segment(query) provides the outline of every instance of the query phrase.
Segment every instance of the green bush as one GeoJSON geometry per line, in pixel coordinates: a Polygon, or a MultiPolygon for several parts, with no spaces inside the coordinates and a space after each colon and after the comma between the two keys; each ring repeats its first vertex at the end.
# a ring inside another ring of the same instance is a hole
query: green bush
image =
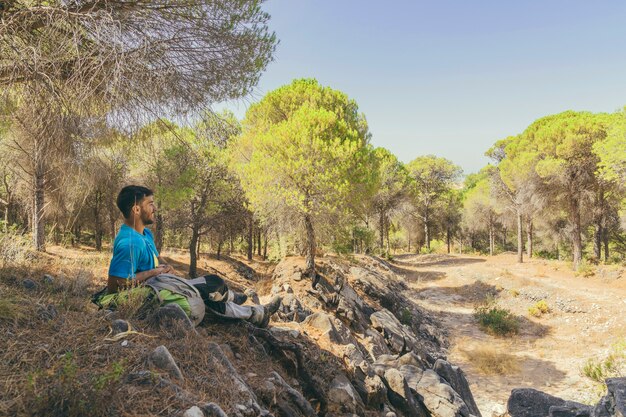
{"type": "Polygon", "coordinates": [[[489,333],[501,336],[515,334],[519,333],[519,324],[517,318],[508,310],[489,303],[484,305],[476,307],[474,315],[483,330],[489,333]]]}
{"type": "Polygon", "coordinates": [[[550,313],[550,309],[545,300],[540,300],[532,306],[528,308],[528,310],[529,314],[535,317],[540,317],[544,314],[550,313]]]}
{"type": "Polygon", "coordinates": [[[626,375],[626,340],[621,340],[621,341],[613,345],[608,355],[602,359],[589,359],[585,364],[582,370],[583,374],[594,381],[599,383],[604,384],[605,379],[613,377],[622,377],[626,375]]]}
{"type": "Polygon", "coordinates": [[[588,262],[588,261],[583,259],[579,264],[577,269],[576,270],[576,275],[578,276],[587,277],[585,278],[595,275],[595,269],[592,263],[588,262]]]}

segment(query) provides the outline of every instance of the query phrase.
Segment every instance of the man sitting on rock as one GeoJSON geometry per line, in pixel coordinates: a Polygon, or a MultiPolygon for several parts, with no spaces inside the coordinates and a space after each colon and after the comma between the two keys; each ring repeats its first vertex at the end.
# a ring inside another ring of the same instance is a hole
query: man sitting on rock
{"type": "Polygon", "coordinates": [[[189,280],[183,280],[175,275],[172,267],[159,261],[159,254],[156,248],[151,231],[146,226],[154,223],[156,210],[153,192],[146,187],[131,185],[123,188],[117,198],[117,205],[124,217],[124,221],[114,241],[113,256],[110,264],[106,295],[100,298],[97,303],[101,306],[109,304],[118,293],[134,287],[145,285],[154,289],[159,281],[166,282],[166,289],[171,290],[167,285],[168,278],[174,283],[191,284],[201,296],[206,307],[220,316],[246,320],[260,327],[266,327],[272,314],[276,312],[280,306],[281,301],[280,297],[275,297],[267,305],[242,305],[247,299],[247,295],[231,291],[223,279],[216,275],[209,275],[189,280]]]}

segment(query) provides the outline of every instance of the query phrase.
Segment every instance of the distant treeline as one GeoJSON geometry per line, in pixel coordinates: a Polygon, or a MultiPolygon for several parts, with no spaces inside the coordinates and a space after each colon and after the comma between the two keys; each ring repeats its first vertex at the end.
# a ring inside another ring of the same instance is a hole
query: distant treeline
{"type": "Polygon", "coordinates": [[[494,162],[463,180],[461,169],[446,159],[428,155],[404,164],[385,148],[372,148],[366,120],[355,102],[341,92],[304,78],[275,90],[250,107],[243,121],[236,120],[232,114],[207,112],[185,127],[160,118],[131,133],[88,119],[75,119],[61,149],[51,146],[39,149],[32,135],[14,118],[8,117],[0,134],[0,176],[0,205],[5,213],[2,221],[4,233],[32,233],[35,246],[43,250],[46,242],[69,245],[88,244],[99,250],[114,237],[123,219],[114,204],[117,193],[124,184],[135,183],[154,188],[158,210],[155,235],[158,248],[188,248],[191,254],[191,275],[195,275],[198,253],[235,253],[275,258],[295,253],[306,255],[310,272],[315,272],[314,255],[324,252],[369,253],[390,256],[395,253],[443,251],[493,253],[516,250],[518,258],[538,256],[573,260],[575,267],[582,261],[624,262],[626,243],[624,229],[626,193],[626,113],[602,114],[570,111],[538,119],[522,133],[496,142],[486,153],[494,162]],[[32,152],[45,152],[45,170],[39,170],[32,152]]]}

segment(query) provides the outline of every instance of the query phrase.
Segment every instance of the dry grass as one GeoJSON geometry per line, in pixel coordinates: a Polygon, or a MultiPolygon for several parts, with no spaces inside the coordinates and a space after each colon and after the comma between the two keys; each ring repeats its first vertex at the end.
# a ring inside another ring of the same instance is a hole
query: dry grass
{"type": "MultiPolygon", "coordinates": [[[[289,356],[275,353],[250,336],[246,326],[235,323],[208,323],[196,333],[189,332],[177,337],[151,328],[147,322],[131,318],[138,302],[131,302],[115,314],[128,318],[137,334],[130,334],[124,340],[108,341],[109,323],[88,297],[101,286],[109,256],[95,252],[55,247],[29,264],[0,268],[0,361],[0,415],[91,416],[121,416],[174,415],[193,405],[168,386],[141,385],[125,383],[129,374],[148,369],[145,356],[159,345],[166,345],[186,378],[180,387],[193,395],[195,403],[216,402],[230,415],[236,407],[238,393],[228,373],[222,372],[206,346],[211,342],[230,347],[225,350],[239,373],[253,388],[262,387],[271,372],[278,371],[288,381],[294,381],[295,369],[289,356]],[[38,313],[39,309],[51,304],[58,310],[58,317],[50,319],[38,313]],[[21,285],[24,278],[30,278],[39,285],[36,290],[27,290],[21,285]],[[46,272],[54,276],[53,283],[45,283],[43,277],[46,272]]],[[[340,360],[334,356],[321,360],[321,348],[309,340],[301,339],[307,365],[324,391],[340,367],[340,360]]],[[[274,412],[270,403],[265,405],[274,412]]]]}
{"type": "Polygon", "coordinates": [[[519,372],[520,368],[519,358],[510,354],[501,352],[493,346],[484,344],[486,345],[478,345],[468,348],[458,348],[468,362],[472,364],[480,373],[488,375],[508,375],[519,372]]]}

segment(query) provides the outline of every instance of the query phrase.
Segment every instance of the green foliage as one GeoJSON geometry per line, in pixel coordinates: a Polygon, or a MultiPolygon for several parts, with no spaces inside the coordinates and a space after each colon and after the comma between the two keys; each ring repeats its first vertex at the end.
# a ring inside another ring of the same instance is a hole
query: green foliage
{"type": "Polygon", "coordinates": [[[409,309],[405,308],[403,308],[400,312],[399,321],[403,324],[408,326],[412,325],[413,315],[409,309]]]}
{"type": "Polygon", "coordinates": [[[519,323],[517,319],[508,309],[500,308],[495,303],[489,302],[476,307],[474,316],[484,331],[500,336],[516,334],[519,332],[519,323]]]}
{"type": "Polygon", "coordinates": [[[264,218],[296,230],[302,230],[305,218],[319,230],[320,226],[331,226],[334,231],[341,221],[347,220],[358,201],[372,194],[375,174],[372,170],[372,156],[367,125],[364,116],[358,112],[357,104],[343,93],[320,85],[316,80],[302,79],[269,93],[258,103],[250,107],[243,123],[243,133],[232,148],[233,161],[240,175],[244,189],[253,209],[264,218]]]}
{"type": "Polygon", "coordinates": [[[545,300],[540,300],[533,305],[528,308],[528,311],[530,315],[536,317],[540,317],[544,314],[546,314],[550,312],[550,308],[545,300]]]}
{"type": "Polygon", "coordinates": [[[626,340],[621,340],[613,345],[607,356],[601,359],[590,358],[585,364],[581,372],[587,377],[600,384],[604,384],[605,379],[615,377],[622,377],[626,375],[626,340]]]}
{"type": "Polygon", "coordinates": [[[576,276],[579,276],[587,278],[595,275],[595,268],[593,264],[588,261],[584,259],[578,264],[578,267],[575,272],[576,276]]]}

